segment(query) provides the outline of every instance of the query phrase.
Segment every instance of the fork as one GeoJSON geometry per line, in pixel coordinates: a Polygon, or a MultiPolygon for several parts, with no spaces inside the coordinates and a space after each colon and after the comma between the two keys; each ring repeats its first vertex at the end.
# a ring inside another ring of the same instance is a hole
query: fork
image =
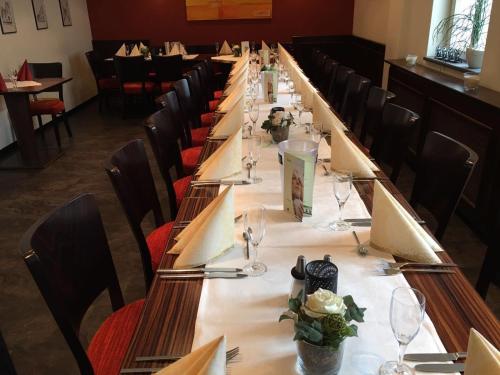
{"type": "Polygon", "coordinates": [[[426,263],[404,262],[388,262],[384,260],[381,260],[380,263],[384,268],[388,268],[399,269],[404,267],[408,265],[415,266],[422,266],[441,267],[458,267],[458,265],[454,263],[426,263]]]}
{"type": "MultiPolygon", "coordinates": [[[[167,361],[174,362],[183,357],[181,356],[175,356],[168,355],[170,356],[140,356],[136,357],[135,361],[137,362],[156,361],[167,361]]],[[[239,353],[239,347],[234,347],[236,348],[231,349],[226,352],[226,361],[228,361],[232,359],[238,355],[239,353]]]]}
{"type": "Polygon", "coordinates": [[[411,269],[389,268],[384,268],[382,271],[384,276],[385,275],[390,276],[400,274],[405,272],[420,273],[440,273],[453,274],[456,272],[455,271],[443,269],[431,268],[433,269],[417,268],[411,269]]]}
{"type": "Polygon", "coordinates": [[[357,250],[359,255],[363,257],[367,255],[368,253],[368,249],[363,245],[361,243],[355,231],[352,231],[352,233],[357,243],[357,250]]]}
{"type": "Polygon", "coordinates": [[[330,176],[330,173],[327,169],[323,163],[322,166],[325,172],[324,171],[324,176],[330,176]]]}

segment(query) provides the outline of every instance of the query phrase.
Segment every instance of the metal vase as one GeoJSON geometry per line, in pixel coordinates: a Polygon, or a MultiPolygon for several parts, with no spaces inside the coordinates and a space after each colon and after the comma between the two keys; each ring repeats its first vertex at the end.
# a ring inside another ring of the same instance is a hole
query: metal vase
{"type": "Polygon", "coordinates": [[[337,351],[332,351],[329,347],[313,345],[304,341],[296,341],[297,349],[297,368],[305,375],[335,375],[339,373],[342,363],[344,348],[344,341],[341,342],[337,351]]]}
{"type": "Polygon", "coordinates": [[[289,127],[287,126],[285,127],[272,127],[270,131],[272,136],[273,142],[275,143],[279,143],[288,139],[289,133],[289,127]]]}

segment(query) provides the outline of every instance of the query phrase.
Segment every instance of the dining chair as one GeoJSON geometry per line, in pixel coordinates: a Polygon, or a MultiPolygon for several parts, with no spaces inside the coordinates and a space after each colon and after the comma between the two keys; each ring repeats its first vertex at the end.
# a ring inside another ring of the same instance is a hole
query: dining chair
{"type": "Polygon", "coordinates": [[[392,168],[390,178],[393,183],[396,183],[403,162],[407,154],[409,144],[412,132],[420,118],[417,114],[403,107],[391,103],[384,106],[382,114],[382,120],[379,127],[374,135],[373,142],[370,149],[370,153],[380,165],[387,164],[392,168]]]}
{"type": "Polygon", "coordinates": [[[363,119],[366,101],[371,82],[368,78],[355,73],[354,73],[349,76],[346,87],[340,111],[340,118],[349,126],[351,131],[355,131],[358,124],[363,119]]]}
{"type": "Polygon", "coordinates": [[[182,78],[182,70],[183,62],[182,55],[162,56],[156,55],[152,55],[152,62],[158,87],[160,88],[160,92],[165,93],[173,89],[173,82],[174,82],[182,78]]]}
{"type": "Polygon", "coordinates": [[[338,66],[338,62],[332,59],[327,59],[323,67],[322,77],[319,85],[319,89],[325,98],[327,97],[331,84],[334,82],[338,66]]]}
{"type": "Polygon", "coordinates": [[[7,346],[0,330],[0,374],[7,375],[15,375],[17,374],[11,357],[7,346]]]}
{"type": "Polygon", "coordinates": [[[140,251],[146,288],[149,289],[155,272],[159,265],[174,223],[170,222],[165,223],[150,167],[142,139],[137,139],[129,142],[113,153],[105,165],[105,169],[124,211],[140,251]],[[149,235],[145,236],[141,226],[145,216],[152,212],[153,214],[155,228],[149,235]]]}
{"type": "Polygon", "coordinates": [[[498,235],[500,231],[500,216],[499,211],[495,208],[494,219],[493,217],[494,222],[489,231],[487,238],[487,248],[480,271],[478,279],[475,287],[478,293],[485,299],[488,293],[489,287],[492,282],[500,283],[500,278],[498,268],[499,263],[500,265],[500,241],[498,235]]]}
{"type": "Polygon", "coordinates": [[[99,58],[96,52],[92,50],[85,53],[88,62],[93,74],[98,92],[99,108],[99,112],[102,112],[103,102],[109,107],[109,98],[114,95],[119,94],[120,84],[118,80],[109,67],[110,65],[105,63],[103,59],[99,58]]]}
{"type": "Polygon", "coordinates": [[[329,56],[322,52],[319,52],[316,56],[314,61],[314,65],[313,67],[314,69],[312,79],[313,77],[313,82],[318,88],[319,86],[322,78],[323,68],[329,56]]]}
{"type": "Polygon", "coordinates": [[[382,118],[382,112],[385,104],[390,102],[397,96],[393,93],[376,86],[372,86],[369,91],[365,107],[365,114],[363,118],[359,139],[362,144],[366,145],[366,139],[367,135],[373,136],[380,125],[382,118]]]}
{"type": "Polygon", "coordinates": [[[207,59],[202,62],[206,67],[207,75],[208,79],[209,91],[213,95],[210,95],[210,100],[219,100],[223,95],[223,90],[218,89],[219,84],[218,83],[223,77],[223,73],[216,73],[213,65],[211,61],[207,59]]]}
{"type": "MultiPolygon", "coordinates": [[[[69,137],[72,138],[72,132],[68,120],[63,99],[63,86],[60,85],[51,90],[47,90],[47,92],[55,92],[58,94],[58,98],[38,98],[35,94],[29,105],[31,116],[36,116],[43,140],[45,139],[44,130],[44,125],[42,119],[42,115],[50,115],[52,119],[52,124],[58,147],[61,148],[61,142],[58,124],[58,118],[62,119],[69,137]]],[[[58,62],[54,62],[52,63],[30,63],[29,66],[33,74],[33,79],[48,78],[62,78],[62,63],[58,62]]]]}
{"type": "Polygon", "coordinates": [[[146,63],[144,57],[142,56],[114,56],[114,62],[115,68],[120,84],[120,90],[122,97],[122,111],[123,117],[125,117],[129,106],[128,103],[128,99],[132,97],[138,97],[142,99],[144,103],[148,103],[150,101],[155,90],[155,82],[154,82],[148,78],[146,63]]]}
{"type": "Polygon", "coordinates": [[[200,80],[200,85],[202,94],[203,106],[205,112],[214,112],[217,108],[219,101],[218,99],[213,99],[213,92],[211,93],[206,65],[202,63],[198,63],[193,67],[198,71],[198,75],[200,80]]]}
{"type": "MultiPolygon", "coordinates": [[[[442,239],[450,219],[456,208],[463,192],[478,160],[478,155],[467,146],[441,133],[432,131],[427,134],[423,148],[417,164],[416,175],[411,197],[410,203],[415,209],[420,205],[429,211],[437,221],[438,225],[434,234],[438,241],[442,239]]],[[[392,103],[386,106],[393,106],[392,103]]]]}
{"type": "Polygon", "coordinates": [[[198,112],[197,116],[200,118],[200,122],[202,127],[209,127],[212,125],[214,118],[214,112],[207,112],[206,107],[203,101],[199,72],[196,70],[189,70],[184,76],[188,83],[189,89],[191,94],[190,96],[193,103],[194,110],[198,112]]]}
{"type": "Polygon", "coordinates": [[[68,345],[83,375],[101,375],[118,374],[144,305],[143,299],[125,305],[113,262],[101,217],[94,197],[90,194],[82,194],[49,213],[36,222],[22,237],[20,249],[24,260],[68,345]],[[80,329],[84,316],[98,296],[108,290],[113,312],[101,325],[85,350],[79,338],[80,329]]]}
{"type": "Polygon", "coordinates": [[[333,83],[330,87],[327,99],[336,112],[340,112],[341,107],[348,79],[351,74],[354,74],[354,70],[350,68],[340,64],[337,68],[335,79],[333,83]]]}
{"type": "Polygon", "coordinates": [[[149,140],[167,190],[171,217],[175,217],[184,197],[188,190],[192,179],[191,175],[185,175],[182,159],[181,152],[176,134],[171,134],[178,130],[184,131],[181,129],[175,129],[173,122],[173,115],[167,107],[153,114],[146,119],[144,123],[145,130],[149,140]],[[171,172],[174,168],[177,179],[173,180],[171,172]]]}

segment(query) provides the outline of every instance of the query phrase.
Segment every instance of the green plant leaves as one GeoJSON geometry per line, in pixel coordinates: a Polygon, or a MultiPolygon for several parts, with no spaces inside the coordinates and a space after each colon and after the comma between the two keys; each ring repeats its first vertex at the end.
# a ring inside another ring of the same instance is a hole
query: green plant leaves
{"type": "Polygon", "coordinates": [[[347,322],[349,322],[353,320],[357,322],[364,322],[363,318],[364,316],[364,312],[367,308],[359,308],[355,303],[352,297],[353,296],[348,295],[348,296],[343,297],[344,301],[345,306],[346,305],[347,309],[345,314],[344,317],[347,322]]]}

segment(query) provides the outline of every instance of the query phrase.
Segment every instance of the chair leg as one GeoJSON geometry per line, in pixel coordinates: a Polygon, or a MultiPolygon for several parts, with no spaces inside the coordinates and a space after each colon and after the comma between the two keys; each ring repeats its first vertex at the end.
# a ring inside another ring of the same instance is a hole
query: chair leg
{"type": "Polygon", "coordinates": [[[67,133],[70,138],[72,138],[73,135],[67,118],[66,111],[62,112],[61,116],[65,126],[67,133]]]}
{"type": "Polygon", "coordinates": [[[45,141],[45,129],[44,129],[41,115],[36,115],[39,127],[39,131],[41,134],[42,140],[45,141]]]}
{"type": "Polygon", "coordinates": [[[56,137],[56,141],[59,149],[62,149],[60,136],[58,125],[58,120],[56,116],[54,115],[52,115],[53,124],[55,137],[56,137]]]}

